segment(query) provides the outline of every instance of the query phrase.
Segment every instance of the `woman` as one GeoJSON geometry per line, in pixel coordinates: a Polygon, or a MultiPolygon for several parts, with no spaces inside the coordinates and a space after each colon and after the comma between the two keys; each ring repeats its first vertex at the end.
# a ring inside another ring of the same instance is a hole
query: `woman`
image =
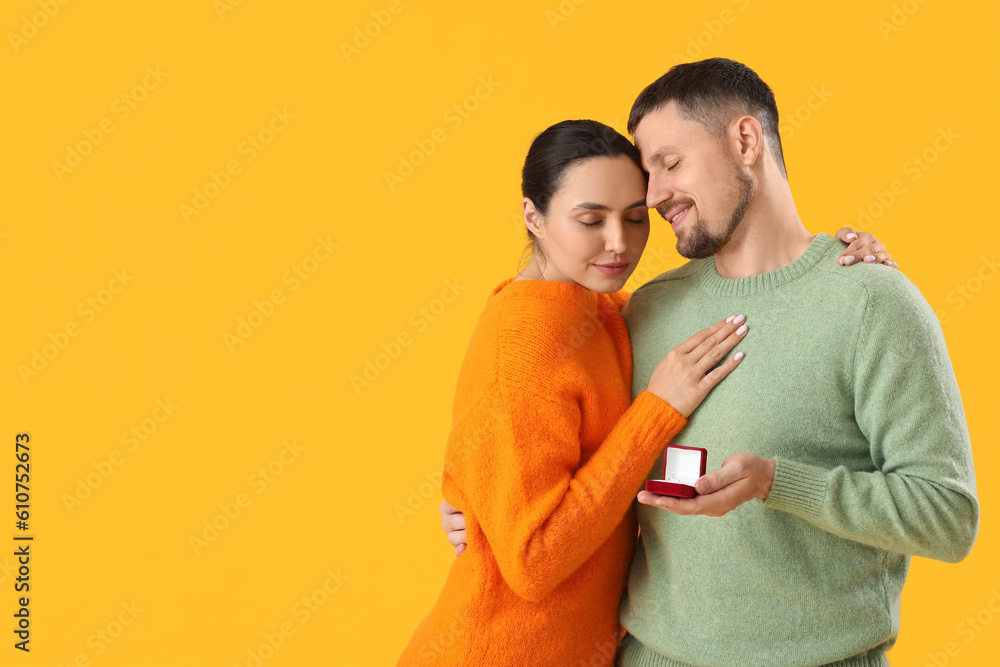
{"type": "Polygon", "coordinates": [[[630,502],[667,443],[678,433],[711,389],[739,365],[742,353],[724,359],[749,331],[743,317],[737,313],[688,339],[659,362],[646,387],[630,405],[632,362],[628,335],[620,311],[629,295],[620,291],[637,264],[649,235],[646,183],[635,147],[614,129],[593,121],[565,121],[547,129],[532,142],[522,173],[523,211],[533,251],[528,267],[520,275],[503,281],[491,292],[464,359],[454,404],[453,425],[446,448],[442,492],[449,502],[465,510],[468,553],[453,564],[441,596],[400,657],[399,665],[610,665],[619,634],[618,605],[638,532],[630,502]]]}

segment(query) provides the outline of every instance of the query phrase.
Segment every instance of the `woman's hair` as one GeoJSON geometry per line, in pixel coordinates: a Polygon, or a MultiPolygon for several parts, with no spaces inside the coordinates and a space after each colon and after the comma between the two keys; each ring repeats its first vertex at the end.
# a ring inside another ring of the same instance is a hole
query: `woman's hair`
{"type": "MultiPolygon", "coordinates": [[[[632,159],[641,170],[641,160],[639,151],[628,139],[610,126],[591,120],[567,120],[552,125],[535,137],[529,149],[522,171],[522,195],[532,201],[537,211],[543,215],[547,215],[552,197],[561,185],[566,171],[572,165],[595,157],[626,157],[632,159]]],[[[528,242],[525,251],[539,252],[541,259],[545,259],[537,244],[537,237],[526,227],[528,242]]]]}

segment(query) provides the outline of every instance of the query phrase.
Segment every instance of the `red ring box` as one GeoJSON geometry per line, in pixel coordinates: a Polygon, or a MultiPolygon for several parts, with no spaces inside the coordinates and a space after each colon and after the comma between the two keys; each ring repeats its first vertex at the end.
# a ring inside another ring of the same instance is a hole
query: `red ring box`
{"type": "Polygon", "coordinates": [[[703,448],[668,445],[664,451],[664,460],[663,479],[652,479],[646,481],[645,490],[654,494],[685,498],[691,498],[697,495],[694,485],[697,479],[706,474],[707,450],[703,448]],[[678,481],[666,481],[673,476],[678,481]]]}

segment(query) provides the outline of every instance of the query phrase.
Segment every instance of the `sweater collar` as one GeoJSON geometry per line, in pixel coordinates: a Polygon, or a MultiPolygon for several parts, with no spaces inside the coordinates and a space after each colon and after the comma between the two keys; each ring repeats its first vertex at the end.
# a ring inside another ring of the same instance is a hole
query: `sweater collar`
{"type": "Polygon", "coordinates": [[[737,297],[747,296],[776,288],[786,284],[805,274],[823,257],[837,240],[824,233],[819,233],[801,255],[791,264],[774,271],[741,278],[727,278],[720,275],[717,270],[714,256],[705,259],[698,273],[701,286],[710,293],[722,296],[737,297]]]}
{"type": "Polygon", "coordinates": [[[599,294],[579,284],[552,280],[516,280],[512,277],[505,280],[493,289],[490,296],[493,297],[502,292],[509,295],[526,295],[566,305],[572,309],[592,315],[597,313],[600,298],[599,294]]]}

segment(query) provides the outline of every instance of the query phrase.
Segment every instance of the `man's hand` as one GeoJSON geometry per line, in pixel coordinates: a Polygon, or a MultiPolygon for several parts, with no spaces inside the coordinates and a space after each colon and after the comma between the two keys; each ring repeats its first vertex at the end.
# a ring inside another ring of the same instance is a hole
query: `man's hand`
{"type": "Polygon", "coordinates": [[[770,492],[775,473],[775,460],[761,457],[748,452],[740,452],[727,457],[720,468],[700,478],[694,486],[699,495],[689,499],[657,495],[644,490],[639,492],[637,500],[641,503],[683,515],[723,516],[742,504],[754,498],[766,499],[770,492]]]}
{"type": "Polygon", "coordinates": [[[440,506],[439,510],[443,518],[442,523],[442,527],[448,537],[449,543],[455,547],[455,554],[457,558],[466,548],[466,524],[464,514],[452,506],[445,499],[440,506]]]}

